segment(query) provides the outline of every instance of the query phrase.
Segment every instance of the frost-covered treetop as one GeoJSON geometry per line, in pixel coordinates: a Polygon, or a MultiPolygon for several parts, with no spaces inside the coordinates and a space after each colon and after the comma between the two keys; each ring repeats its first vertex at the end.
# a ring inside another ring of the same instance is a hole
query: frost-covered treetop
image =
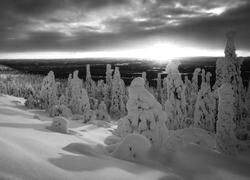
{"type": "Polygon", "coordinates": [[[236,55],[235,50],[236,50],[234,42],[235,32],[231,31],[227,33],[226,36],[227,40],[225,50],[224,52],[226,57],[236,57],[236,55]]]}
{"type": "Polygon", "coordinates": [[[179,73],[178,68],[178,67],[180,64],[180,62],[176,60],[172,61],[171,61],[167,64],[166,68],[166,72],[167,74],[172,73],[179,73]]]}
{"type": "Polygon", "coordinates": [[[130,87],[144,87],[145,83],[145,81],[142,77],[138,77],[134,79],[131,83],[130,87]]]}

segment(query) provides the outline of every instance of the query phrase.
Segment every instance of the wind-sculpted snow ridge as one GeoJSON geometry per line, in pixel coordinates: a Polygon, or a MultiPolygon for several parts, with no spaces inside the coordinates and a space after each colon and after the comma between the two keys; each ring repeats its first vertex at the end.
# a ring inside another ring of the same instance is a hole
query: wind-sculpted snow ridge
{"type": "Polygon", "coordinates": [[[136,133],[141,134],[148,138],[154,147],[161,147],[162,144],[167,132],[167,129],[165,125],[165,113],[163,112],[161,104],[153,97],[153,95],[148,92],[144,86],[145,82],[143,78],[139,77],[133,80],[129,88],[129,98],[126,107],[127,107],[128,115],[120,119],[118,123],[118,127],[117,132],[122,138],[131,133],[136,133]]]}

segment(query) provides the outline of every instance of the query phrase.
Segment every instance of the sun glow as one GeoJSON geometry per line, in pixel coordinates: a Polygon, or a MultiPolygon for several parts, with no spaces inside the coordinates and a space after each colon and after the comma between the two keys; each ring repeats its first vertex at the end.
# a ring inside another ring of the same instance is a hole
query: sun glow
{"type": "MultiPolygon", "coordinates": [[[[127,58],[134,59],[151,60],[155,61],[159,63],[163,63],[175,59],[186,57],[212,56],[224,56],[224,52],[223,49],[219,50],[202,49],[195,47],[188,47],[175,44],[160,42],[156,42],[158,43],[153,43],[148,45],[140,46],[125,49],[125,48],[117,50],[93,51],[86,52],[74,51],[76,52],[71,51],[67,51],[61,52],[62,51],[36,52],[29,52],[7,53],[0,53],[0,59],[65,59],[88,58],[127,58]]],[[[242,56],[250,54],[242,51],[237,52],[242,56]]]]}

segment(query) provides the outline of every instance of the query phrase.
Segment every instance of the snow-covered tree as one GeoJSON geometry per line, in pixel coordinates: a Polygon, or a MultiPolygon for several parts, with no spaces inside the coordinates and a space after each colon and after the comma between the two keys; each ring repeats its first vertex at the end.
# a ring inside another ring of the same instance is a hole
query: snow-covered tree
{"type": "Polygon", "coordinates": [[[142,78],[144,79],[145,83],[145,87],[148,91],[149,87],[149,83],[147,79],[147,75],[146,72],[142,72],[142,78]]]}
{"type": "Polygon", "coordinates": [[[161,103],[163,102],[161,102],[162,100],[162,84],[161,75],[162,74],[158,73],[157,78],[157,101],[161,103]]]}
{"type": "Polygon", "coordinates": [[[165,125],[165,114],[163,110],[161,105],[155,98],[145,87],[145,82],[143,78],[137,76],[131,83],[129,90],[129,98],[126,107],[127,107],[128,115],[122,118],[118,122],[118,126],[117,131],[120,136],[124,138],[127,134],[134,133],[141,134],[148,138],[154,147],[161,147],[165,137],[166,137],[167,129],[165,125]]]}
{"type": "Polygon", "coordinates": [[[87,64],[86,69],[86,77],[85,86],[89,97],[94,98],[95,98],[96,89],[96,85],[95,81],[92,80],[90,69],[90,65],[88,64],[87,64]]]}
{"type": "Polygon", "coordinates": [[[209,71],[206,75],[206,78],[205,75],[205,71],[203,68],[202,73],[202,80],[201,87],[198,94],[197,100],[195,105],[194,118],[194,124],[195,126],[206,130],[211,132],[215,133],[215,124],[216,118],[215,120],[216,114],[216,100],[212,91],[211,92],[210,81],[211,74],[209,71]]]}
{"type": "Polygon", "coordinates": [[[219,88],[222,84],[227,83],[231,84],[233,89],[235,102],[234,103],[234,121],[236,124],[237,129],[239,130],[245,127],[245,122],[243,117],[242,116],[244,108],[243,99],[242,101],[243,95],[242,90],[243,88],[241,74],[241,70],[240,70],[242,62],[242,59],[238,58],[235,52],[236,50],[234,42],[234,32],[230,32],[226,34],[227,40],[225,49],[224,54],[225,52],[225,57],[218,60],[216,68],[217,75],[216,78],[216,83],[214,88],[219,88]]]}
{"type": "Polygon", "coordinates": [[[249,79],[248,86],[246,96],[246,105],[248,113],[249,118],[250,116],[250,77],[249,79]]]}
{"type": "Polygon", "coordinates": [[[89,111],[90,109],[89,99],[86,91],[83,87],[82,82],[78,77],[78,71],[75,71],[73,74],[73,79],[70,80],[69,89],[69,98],[70,96],[69,106],[73,113],[76,114],[83,114],[89,111]]]}
{"type": "Polygon", "coordinates": [[[170,63],[169,63],[166,68],[167,76],[164,81],[165,81],[167,95],[166,96],[167,100],[165,103],[165,110],[167,114],[167,127],[170,129],[178,129],[183,128],[188,126],[188,124],[186,121],[186,107],[185,90],[185,86],[181,78],[181,75],[178,70],[179,62],[175,61],[174,61],[170,63]]]}
{"type": "Polygon", "coordinates": [[[193,118],[193,107],[191,95],[192,93],[192,83],[188,78],[188,76],[185,76],[184,84],[185,86],[185,97],[187,105],[186,104],[187,117],[189,118],[193,118]]]}
{"type": "Polygon", "coordinates": [[[187,112],[187,116],[192,119],[194,116],[195,106],[197,99],[198,91],[199,93],[198,77],[201,71],[201,69],[200,68],[196,68],[193,73],[192,81],[190,82],[187,78],[185,81],[185,95],[187,106],[186,105],[187,112]]]}
{"type": "Polygon", "coordinates": [[[98,105],[101,101],[104,101],[104,97],[105,91],[104,93],[105,89],[105,84],[103,80],[98,80],[97,85],[96,92],[96,96],[95,96],[98,101],[98,105]]]}
{"type": "Polygon", "coordinates": [[[112,71],[111,66],[112,65],[108,64],[106,66],[106,82],[104,88],[104,101],[107,107],[109,113],[110,110],[111,100],[112,81],[112,75],[113,69],[112,71]]]}
{"type": "Polygon", "coordinates": [[[112,82],[111,99],[110,113],[112,118],[118,119],[125,115],[126,114],[126,110],[125,101],[126,100],[125,93],[125,85],[123,81],[120,76],[119,68],[117,66],[115,69],[114,76],[112,82]]]}
{"type": "Polygon", "coordinates": [[[216,139],[217,145],[220,151],[226,154],[228,154],[232,155],[237,153],[237,140],[235,134],[236,125],[234,121],[235,114],[234,105],[235,100],[234,91],[232,85],[229,83],[223,83],[218,90],[219,101],[218,112],[218,118],[216,126],[216,139]]]}
{"type": "Polygon", "coordinates": [[[107,110],[106,103],[105,105],[104,101],[100,101],[102,102],[100,103],[96,112],[96,119],[99,120],[109,121],[110,119],[110,117],[107,110]]]}
{"type": "Polygon", "coordinates": [[[46,77],[43,80],[40,93],[41,107],[48,110],[50,108],[56,104],[57,104],[58,99],[57,96],[57,87],[54,74],[53,71],[50,71],[46,77]]]}

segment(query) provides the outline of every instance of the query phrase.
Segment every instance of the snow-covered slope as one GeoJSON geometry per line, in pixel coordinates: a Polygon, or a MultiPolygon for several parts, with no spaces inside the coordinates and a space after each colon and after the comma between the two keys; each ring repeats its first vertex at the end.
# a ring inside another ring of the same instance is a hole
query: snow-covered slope
{"type": "Polygon", "coordinates": [[[51,123],[48,118],[41,113],[40,118],[42,120],[33,119],[34,112],[29,112],[19,103],[20,99],[8,96],[0,96],[0,179],[13,179],[34,180],[32,179],[45,180],[56,179],[60,180],[101,179],[143,179],[158,179],[166,174],[163,172],[125,161],[119,160],[102,154],[101,149],[96,145],[104,142],[105,137],[111,135],[107,128],[98,128],[93,125],[89,125],[81,127],[74,122],[70,124],[72,133],[72,135],[62,134],[47,130],[46,127],[51,123]]]}
{"type": "Polygon", "coordinates": [[[52,120],[43,111],[33,110],[28,110],[23,106],[24,100],[10,96],[0,95],[0,180],[34,180],[77,180],[120,179],[164,180],[171,179],[193,179],[197,180],[208,179],[224,180],[233,179],[238,179],[247,180],[250,176],[250,159],[248,155],[241,158],[228,157],[205,149],[200,149],[195,146],[190,145],[185,149],[167,154],[156,153],[150,150],[147,155],[143,156],[145,163],[136,163],[118,159],[110,155],[106,150],[105,139],[112,134],[113,125],[106,123],[104,127],[99,123],[83,125],[76,121],[70,121],[69,126],[69,134],[63,134],[50,131],[45,127],[50,125],[52,120]],[[34,118],[34,114],[38,114],[39,118],[34,118]]]}

